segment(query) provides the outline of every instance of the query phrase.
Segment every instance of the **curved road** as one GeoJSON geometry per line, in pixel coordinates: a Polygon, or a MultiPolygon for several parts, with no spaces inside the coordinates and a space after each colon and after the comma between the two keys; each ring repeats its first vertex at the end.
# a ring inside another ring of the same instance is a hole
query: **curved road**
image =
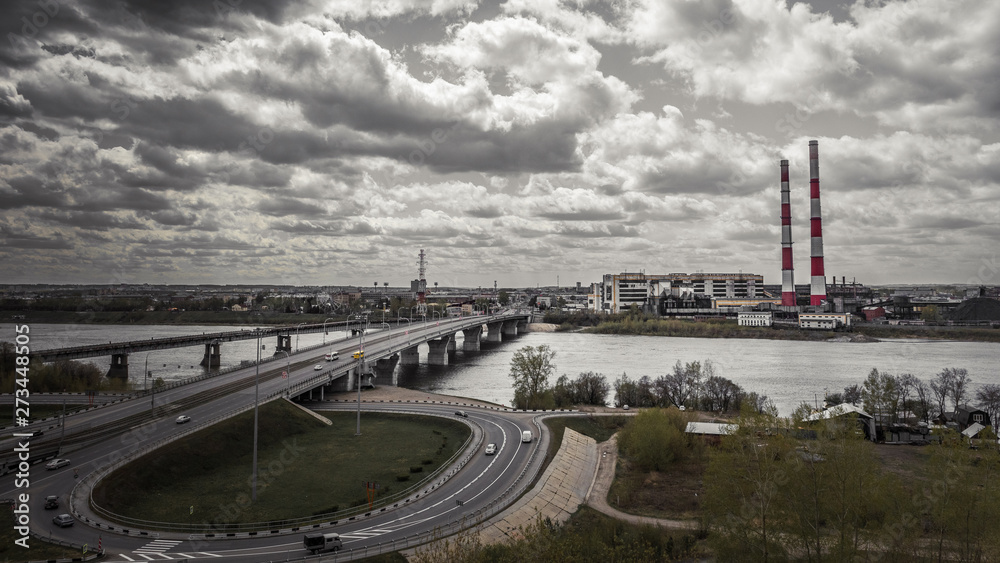
{"type": "MultiPolygon", "coordinates": [[[[293,559],[306,556],[301,533],[254,538],[218,540],[190,539],[190,535],[164,533],[148,537],[127,536],[93,528],[80,521],[70,528],[57,528],[52,522],[53,515],[68,512],[70,492],[77,483],[73,469],[78,469],[81,479],[94,470],[148,447],[153,443],[204,427],[254,404],[253,366],[157,394],[154,409],[148,398],[135,399],[66,417],[65,438],[58,429],[51,429],[29,446],[32,451],[51,450],[61,439],[65,445],[82,436],[78,450],[62,455],[72,460],[71,466],[47,472],[42,464],[31,465],[28,481],[30,524],[35,533],[65,541],[96,546],[99,537],[104,548],[115,555],[109,561],[136,561],[190,559],[212,559],[239,562],[293,559]],[[43,510],[43,498],[48,495],[59,495],[60,507],[56,510],[43,510]],[[193,422],[178,426],[173,419],[180,414],[190,415],[193,422]],[[222,397],[212,396],[214,388],[230,388],[222,397]]],[[[533,414],[473,407],[460,407],[470,415],[466,420],[476,433],[467,453],[470,461],[439,488],[400,507],[337,525],[331,530],[342,534],[346,550],[384,549],[387,544],[398,549],[406,539],[453,522],[490,505],[523,474],[533,475],[545,456],[531,454],[539,448],[544,452],[545,441],[537,439],[528,445],[520,443],[520,431],[530,428],[537,437],[539,429],[532,421],[533,414]],[[482,447],[489,442],[499,445],[496,456],[484,456],[482,447]]],[[[283,394],[285,387],[316,375],[313,365],[321,361],[325,348],[290,355],[291,375],[286,381],[278,375],[287,362],[279,360],[261,366],[260,397],[283,394]]],[[[455,417],[455,405],[398,403],[365,405],[366,410],[404,411],[455,417]]],[[[14,487],[14,473],[0,477],[0,498],[14,498],[26,490],[14,487]]],[[[389,334],[366,336],[366,350],[376,351],[381,346],[388,346],[389,334]]],[[[356,338],[333,344],[343,357],[358,347],[356,338]]],[[[323,409],[353,409],[357,406],[342,403],[325,405],[323,409]]],[[[19,441],[5,440],[2,447],[8,452],[14,451],[19,441]]],[[[447,320],[426,329],[447,329],[447,320]]],[[[86,515],[91,511],[81,502],[76,507],[86,515]]],[[[352,361],[349,357],[333,363],[339,365],[352,361]]],[[[415,326],[410,331],[415,335],[420,327],[415,326]]]]}

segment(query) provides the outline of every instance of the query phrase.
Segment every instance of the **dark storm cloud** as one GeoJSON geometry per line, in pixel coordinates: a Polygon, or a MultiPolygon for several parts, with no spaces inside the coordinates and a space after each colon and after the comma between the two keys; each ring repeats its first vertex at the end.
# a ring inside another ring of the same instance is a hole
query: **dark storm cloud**
{"type": "Polygon", "coordinates": [[[424,165],[435,171],[446,173],[470,171],[493,172],[551,172],[574,171],[579,169],[581,162],[576,152],[578,126],[554,120],[547,120],[528,126],[513,126],[510,131],[482,131],[469,127],[457,127],[449,133],[443,142],[429,144],[422,139],[417,141],[416,146],[405,154],[396,156],[413,164],[424,165]]]}
{"type": "Polygon", "coordinates": [[[19,121],[16,125],[25,131],[33,133],[36,136],[49,141],[55,141],[59,139],[60,135],[58,131],[52,128],[29,121],[19,121]]]}
{"type": "Polygon", "coordinates": [[[0,192],[0,209],[10,209],[35,206],[60,208],[68,205],[69,201],[66,188],[60,182],[48,181],[32,176],[19,176],[6,179],[7,184],[14,189],[15,193],[0,192]]]}
{"type": "Polygon", "coordinates": [[[257,211],[266,215],[275,217],[296,216],[316,217],[326,215],[325,209],[315,203],[291,197],[279,197],[266,198],[256,206],[257,211]]]}
{"type": "Polygon", "coordinates": [[[195,225],[198,219],[195,214],[175,209],[168,209],[153,213],[148,216],[158,223],[169,226],[178,226],[191,227],[195,225]]]}
{"type": "Polygon", "coordinates": [[[56,211],[46,211],[39,214],[38,218],[48,221],[92,231],[106,231],[113,229],[147,230],[148,226],[132,214],[121,216],[113,213],[102,211],[68,211],[64,212],[56,211]]]}
{"type": "Polygon", "coordinates": [[[465,212],[467,216],[485,219],[491,219],[500,217],[506,214],[505,211],[496,205],[480,205],[476,207],[468,209],[465,212]]]}
{"type": "Polygon", "coordinates": [[[12,248],[39,250],[56,250],[73,249],[73,244],[65,239],[61,233],[54,233],[53,235],[43,237],[29,233],[16,231],[10,227],[5,225],[0,225],[0,239],[5,247],[12,248]]]}
{"type": "Polygon", "coordinates": [[[341,221],[272,221],[269,225],[270,229],[297,235],[347,236],[359,235],[364,236],[381,234],[381,230],[365,221],[341,221]]]}

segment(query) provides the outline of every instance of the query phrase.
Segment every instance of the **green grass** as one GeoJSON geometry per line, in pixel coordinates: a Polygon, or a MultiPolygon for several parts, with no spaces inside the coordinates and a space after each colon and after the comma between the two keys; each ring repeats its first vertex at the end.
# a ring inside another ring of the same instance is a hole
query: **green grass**
{"type": "MultiPolygon", "coordinates": [[[[62,558],[82,557],[82,551],[44,542],[38,538],[32,537],[28,538],[29,549],[25,549],[13,542],[21,537],[13,528],[14,524],[13,514],[8,504],[3,504],[0,508],[0,563],[13,563],[26,561],[51,560],[62,558]]],[[[53,510],[43,512],[32,510],[30,516],[33,520],[50,523],[53,516],[61,512],[53,510]]]]}
{"type": "Polygon", "coordinates": [[[378,498],[408,488],[449,459],[468,437],[469,427],[447,418],[362,412],[362,436],[356,436],[356,413],[323,412],[335,424],[326,426],[284,401],[276,401],[260,407],[257,501],[251,503],[253,412],[244,413],[142,457],[103,480],[93,494],[99,506],[128,517],[155,521],[200,524],[217,524],[277,521],[346,509],[366,502],[365,481],[379,483],[378,498]],[[433,462],[405,482],[397,482],[397,476],[410,475],[410,469],[429,459],[433,462]]]}

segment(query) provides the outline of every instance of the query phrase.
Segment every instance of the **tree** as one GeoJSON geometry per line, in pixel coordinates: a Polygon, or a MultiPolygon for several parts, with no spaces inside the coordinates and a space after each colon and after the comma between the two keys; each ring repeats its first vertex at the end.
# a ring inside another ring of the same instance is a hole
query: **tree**
{"type": "Polygon", "coordinates": [[[741,389],[739,385],[724,377],[712,375],[706,379],[702,387],[703,391],[702,406],[703,410],[712,411],[727,412],[734,406],[734,402],[741,389]]]}
{"type": "Polygon", "coordinates": [[[898,401],[897,378],[885,372],[880,372],[874,367],[862,386],[862,398],[865,409],[874,415],[881,426],[895,421],[898,410],[898,401]]]}
{"type": "Polygon", "coordinates": [[[1000,422],[997,417],[1000,417],[1000,384],[986,384],[979,388],[976,393],[976,399],[979,404],[979,407],[986,411],[990,419],[990,423],[994,429],[1000,422]]]}
{"type": "Polygon", "coordinates": [[[922,380],[915,378],[916,380],[914,389],[916,396],[911,408],[917,418],[927,423],[931,409],[931,390],[922,380]]]}
{"type": "Polygon", "coordinates": [[[636,382],[629,379],[625,372],[614,382],[615,398],[615,406],[619,408],[628,405],[636,405],[639,399],[639,388],[636,382]]]}
{"type": "MultiPolygon", "coordinates": [[[[950,393],[955,406],[956,411],[959,405],[963,403],[970,380],[969,379],[967,370],[963,368],[951,368],[950,393]]],[[[947,367],[944,371],[948,371],[947,367]]]]}
{"type": "Polygon", "coordinates": [[[695,396],[701,381],[702,373],[702,366],[700,362],[696,361],[683,364],[678,360],[673,368],[673,372],[657,379],[655,386],[660,397],[660,401],[662,405],[684,406],[695,396]]]}
{"type": "Polygon", "coordinates": [[[950,394],[952,373],[948,368],[937,374],[935,378],[930,382],[930,387],[938,410],[938,414],[942,414],[946,412],[946,404],[947,398],[950,394]]]}
{"type": "Polygon", "coordinates": [[[642,411],[630,420],[620,432],[618,443],[622,453],[643,472],[666,470],[669,465],[685,456],[688,444],[685,430],[689,417],[675,408],[664,409],[655,408],[642,411]]]}
{"type": "Polygon", "coordinates": [[[548,380],[556,368],[552,362],[555,354],[547,344],[536,347],[526,346],[517,351],[512,358],[509,375],[513,379],[514,395],[514,407],[522,409],[533,409],[544,408],[545,392],[549,390],[548,380]]]}
{"type": "Polygon", "coordinates": [[[499,305],[504,306],[508,305],[510,301],[510,295],[505,291],[501,290],[498,295],[498,301],[499,305]]]}
{"type": "Polygon", "coordinates": [[[843,391],[843,402],[854,405],[861,401],[861,387],[857,384],[853,384],[853,385],[845,387],[843,391]]]}
{"type": "Polygon", "coordinates": [[[605,377],[601,374],[593,372],[585,372],[580,374],[574,382],[576,403],[581,404],[605,406],[607,401],[611,389],[610,385],[605,377]]]}

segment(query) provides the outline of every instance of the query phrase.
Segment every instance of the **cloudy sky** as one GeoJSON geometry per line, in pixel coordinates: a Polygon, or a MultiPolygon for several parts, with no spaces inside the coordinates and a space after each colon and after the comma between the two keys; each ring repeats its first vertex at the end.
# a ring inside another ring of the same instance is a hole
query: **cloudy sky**
{"type": "Polygon", "coordinates": [[[421,247],[428,255],[428,280],[442,285],[525,286],[596,282],[604,272],[750,272],[780,284],[779,159],[790,160],[797,282],[808,283],[808,140],[819,140],[827,274],[870,283],[1000,283],[1000,3],[992,0],[604,0],[287,0],[78,1],[32,0],[5,3],[0,40],[0,265],[5,283],[178,283],[409,284],[421,247]]]}

